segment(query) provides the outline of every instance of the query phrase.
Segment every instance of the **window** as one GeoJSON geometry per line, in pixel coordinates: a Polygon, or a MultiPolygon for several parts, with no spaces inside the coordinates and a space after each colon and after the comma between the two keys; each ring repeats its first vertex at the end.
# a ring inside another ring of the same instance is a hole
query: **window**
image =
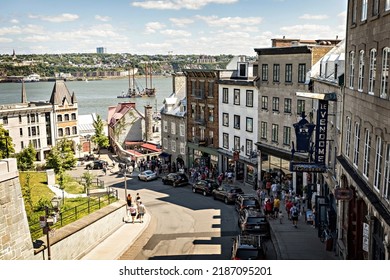
{"type": "Polygon", "coordinates": [[[376,147],[375,166],[374,183],[374,187],[378,189],[379,191],[381,188],[381,178],[382,172],[381,174],[382,164],[382,152],[383,146],[381,137],[377,137],[376,142],[376,147]]]}
{"type": "Polygon", "coordinates": [[[297,114],[299,115],[303,113],[301,112],[305,112],[305,100],[297,100],[297,114]]]}
{"type": "Polygon", "coordinates": [[[180,154],[185,155],[185,143],[180,143],[180,154]]]}
{"type": "Polygon", "coordinates": [[[362,8],[361,21],[365,21],[367,18],[367,4],[368,0],[362,0],[362,8]]]}
{"type": "Polygon", "coordinates": [[[213,130],[209,130],[209,145],[210,145],[214,144],[213,137],[214,139],[214,134],[213,130]]]}
{"type": "Polygon", "coordinates": [[[176,152],[176,141],[175,140],[171,140],[171,150],[172,152],[176,152]]]}
{"type": "Polygon", "coordinates": [[[253,118],[251,118],[247,117],[246,120],[246,131],[251,132],[253,132],[253,118]]]}
{"type": "Polygon", "coordinates": [[[384,173],[384,190],[383,194],[386,199],[389,200],[390,200],[390,144],[387,145],[385,160],[384,173]]]}
{"type": "Polygon", "coordinates": [[[196,90],[196,81],[194,80],[192,81],[191,82],[191,91],[192,89],[191,94],[193,96],[195,96],[196,90]]]}
{"type": "Polygon", "coordinates": [[[3,124],[6,125],[8,124],[8,116],[3,116],[2,120],[3,118],[3,124]]]}
{"type": "MultiPolygon", "coordinates": [[[[196,107],[195,103],[194,105],[193,103],[191,106],[191,118],[194,119],[195,119],[196,107]]],[[[168,131],[163,130],[166,132],[168,131]]]]}
{"type": "Polygon", "coordinates": [[[370,161],[371,143],[371,138],[369,130],[366,130],[365,135],[364,155],[363,170],[363,174],[367,179],[369,176],[369,167],[370,161]]]}
{"type": "Polygon", "coordinates": [[[229,125],[229,114],[227,113],[223,113],[223,126],[224,126],[228,127],[229,125]]]}
{"type": "Polygon", "coordinates": [[[36,119],[35,121],[35,114],[32,114],[30,115],[31,123],[35,123],[36,119]]]}
{"type": "Polygon", "coordinates": [[[18,129],[20,130],[20,136],[23,136],[23,128],[18,129]]]}
{"type": "Polygon", "coordinates": [[[239,151],[240,149],[240,137],[236,136],[234,136],[234,150],[239,151]]]}
{"type": "Polygon", "coordinates": [[[213,97],[214,85],[214,81],[209,81],[208,84],[208,97],[211,98],[213,97]]]}
{"type": "Polygon", "coordinates": [[[277,124],[272,124],[272,133],[271,137],[272,141],[273,142],[277,143],[278,141],[278,129],[279,125],[277,124]]]}
{"type": "Polygon", "coordinates": [[[286,64],[285,75],[285,82],[287,83],[291,83],[292,81],[292,64],[286,64]]]}
{"type": "Polygon", "coordinates": [[[229,138],[228,133],[223,133],[223,148],[228,149],[229,149],[229,138]]]}
{"type": "Polygon", "coordinates": [[[74,113],[71,114],[71,119],[74,120],[76,120],[76,114],[74,113]]]}
{"type": "Polygon", "coordinates": [[[349,88],[352,89],[353,89],[354,83],[354,66],[355,54],[352,50],[349,55],[349,88]]]}
{"type": "Polygon", "coordinates": [[[292,100],[289,98],[285,98],[284,101],[284,113],[291,113],[292,100]]]}
{"type": "Polygon", "coordinates": [[[273,97],[272,102],[272,109],[274,112],[278,112],[279,110],[279,98],[277,97],[273,97]]]}
{"type": "Polygon", "coordinates": [[[355,125],[355,131],[354,148],[353,163],[356,167],[358,166],[359,154],[360,136],[360,124],[356,122],[355,125]]]}
{"type": "Polygon", "coordinates": [[[62,122],[62,115],[57,115],[57,120],[58,122],[62,122]]]}
{"type": "Polygon", "coordinates": [[[246,106],[249,107],[253,107],[253,90],[247,90],[246,93],[246,106]]]}
{"type": "Polygon", "coordinates": [[[283,132],[283,144],[286,145],[290,145],[291,137],[291,127],[285,126],[284,125],[283,132]]]}
{"type": "Polygon", "coordinates": [[[262,81],[268,81],[268,64],[262,64],[262,81]]]}
{"type": "MultiPolygon", "coordinates": [[[[59,127],[58,132],[59,137],[62,137],[63,135],[63,130],[64,129],[60,128],[59,127]]],[[[30,136],[30,135],[29,134],[29,136],[30,136]]]]}
{"type": "Polygon", "coordinates": [[[70,129],[71,128],[67,127],[65,129],[65,135],[70,135],[70,129]]]}
{"type": "Polygon", "coordinates": [[[377,16],[379,13],[379,0],[373,0],[372,2],[373,4],[372,9],[373,7],[372,12],[372,16],[377,16]]]}
{"type": "Polygon", "coordinates": [[[362,92],[363,91],[364,75],[364,51],[362,50],[359,55],[359,69],[358,86],[358,91],[362,92]]]}
{"type": "Polygon", "coordinates": [[[381,80],[381,84],[380,97],[386,99],[388,98],[388,79],[389,75],[388,74],[389,68],[390,48],[386,47],[388,48],[384,48],[383,52],[382,61],[382,67],[381,80]]]}
{"type": "Polygon", "coordinates": [[[171,134],[175,135],[176,133],[176,124],[173,122],[171,122],[171,134]]]}
{"type": "Polygon", "coordinates": [[[64,117],[65,121],[69,121],[69,114],[65,114],[64,117]]]}
{"type": "Polygon", "coordinates": [[[390,10],[390,0],[386,0],[385,3],[385,11],[386,11],[390,10]]]}
{"type": "Polygon", "coordinates": [[[278,64],[274,64],[273,67],[273,82],[279,82],[280,78],[280,65],[278,64]]]}
{"type": "Polygon", "coordinates": [[[246,68],[247,68],[246,64],[239,64],[238,71],[239,69],[239,77],[245,77],[247,76],[246,72],[246,68]]]}
{"type": "Polygon", "coordinates": [[[244,153],[248,156],[251,156],[252,152],[253,142],[254,141],[246,139],[246,153],[244,153]]]}
{"type": "Polygon", "coordinates": [[[306,64],[299,64],[298,67],[298,83],[305,83],[306,79],[306,64]]]}
{"type": "MultiPolygon", "coordinates": [[[[77,135],[77,127],[75,126],[73,127],[72,128],[72,133],[73,135],[77,135]]],[[[39,127],[38,126],[38,128],[39,128],[39,127]]]]}
{"type": "Polygon", "coordinates": [[[268,96],[262,96],[261,106],[263,110],[268,110],[268,96]]]}
{"type": "Polygon", "coordinates": [[[23,141],[19,142],[21,143],[21,149],[24,149],[24,142],[23,141]]]}
{"type": "Polygon", "coordinates": [[[163,130],[164,132],[168,132],[168,122],[164,120],[163,123],[163,130]]]}
{"type": "Polygon", "coordinates": [[[267,139],[267,123],[262,121],[261,124],[261,138],[263,139],[267,139]]]}
{"type": "Polygon", "coordinates": [[[240,105],[240,90],[238,89],[234,89],[234,105],[240,105]]]}
{"type": "Polygon", "coordinates": [[[236,129],[240,129],[240,116],[238,115],[234,115],[234,128],[236,129]]]}
{"type": "Polygon", "coordinates": [[[179,127],[180,131],[180,136],[184,136],[185,134],[184,135],[185,131],[185,127],[184,124],[180,124],[180,129],[179,127]]]}
{"type": "Polygon", "coordinates": [[[22,116],[20,115],[18,116],[19,120],[19,123],[22,123],[22,116]]]}
{"type": "Polygon", "coordinates": [[[352,123],[350,118],[348,116],[346,119],[346,136],[345,149],[345,153],[348,158],[350,156],[350,152],[351,134],[351,125],[352,123]]]}
{"type": "Polygon", "coordinates": [[[357,5],[356,1],[358,0],[352,0],[352,24],[356,24],[357,12],[357,5]]]}
{"type": "Polygon", "coordinates": [[[369,59],[370,61],[369,76],[368,93],[372,95],[376,94],[375,93],[375,84],[376,66],[376,59],[377,53],[376,49],[372,49],[370,52],[370,56],[369,59]]]}
{"type": "Polygon", "coordinates": [[[222,95],[223,99],[222,102],[227,104],[229,99],[228,96],[228,88],[223,88],[223,97],[222,95]]]}
{"type": "Polygon", "coordinates": [[[163,147],[166,151],[168,148],[168,139],[167,138],[163,138],[163,147]]]}
{"type": "Polygon", "coordinates": [[[213,122],[214,120],[214,107],[209,106],[208,109],[208,118],[209,122],[213,122]]]}

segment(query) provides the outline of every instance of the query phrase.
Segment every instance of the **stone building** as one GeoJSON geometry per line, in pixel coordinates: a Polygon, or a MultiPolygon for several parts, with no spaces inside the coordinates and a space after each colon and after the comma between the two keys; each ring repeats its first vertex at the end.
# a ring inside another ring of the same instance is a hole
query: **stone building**
{"type": "Polygon", "coordinates": [[[257,65],[252,61],[248,61],[245,56],[239,56],[233,58],[231,62],[227,65],[226,70],[221,70],[218,82],[219,88],[219,131],[220,147],[219,152],[220,156],[219,167],[220,172],[225,172],[229,170],[233,170],[235,179],[249,184],[253,186],[257,185],[257,156],[255,143],[257,142],[258,130],[258,91],[255,81],[257,77],[257,65]]]}
{"type": "Polygon", "coordinates": [[[219,70],[207,70],[189,69],[183,71],[186,78],[187,108],[187,137],[188,168],[206,167],[216,173],[218,165],[218,158],[219,138],[218,140],[219,123],[218,100],[219,100],[218,91],[219,70]]]}
{"type": "Polygon", "coordinates": [[[352,194],[351,200],[342,202],[339,211],[340,227],[338,249],[342,257],[346,259],[390,259],[389,251],[390,247],[389,237],[390,232],[390,100],[389,77],[388,73],[390,65],[390,41],[389,37],[390,23],[390,1],[362,1],[348,0],[345,80],[343,128],[341,154],[338,159],[341,169],[339,173],[340,177],[340,187],[351,190],[352,194]]]}
{"type": "MultiPolygon", "coordinates": [[[[273,179],[283,184],[283,178],[290,177],[295,192],[302,194],[304,185],[307,185],[307,175],[300,172],[294,172],[290,175],[289,167],[292,156],[292,142],[296,143],[295,134],[293,131],[293,124],[300,121],[303,111],[312,122],[313,118],[313,112],[311,112],[311,99],[304,97],[297,97],[296,92],[305,92],[309,91],[309,84],[308,73],[314,64],[320,60],[334,45],[330,44],[324,40],[319,40],[317,44],[303,45],[295,43],[288,46],[256,49],[259,72],[258,86],[259,90],[259,101],[258,127],[259,131],[258,140],[256,144],[258,152],[258,168],[259,180],[263,181],[263,175],[266,172],[273,175],[273,179]]],[[[307,154],[300,154],[296,153],[293,158],[298,161],[306,161],[310,160],[307,154]]]]}

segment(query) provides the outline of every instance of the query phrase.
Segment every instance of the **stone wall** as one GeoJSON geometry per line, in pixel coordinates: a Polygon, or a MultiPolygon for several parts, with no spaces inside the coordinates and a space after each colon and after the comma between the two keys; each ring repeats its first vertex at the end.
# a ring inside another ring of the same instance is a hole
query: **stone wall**
{"type": "Polygon", "coordinates": [[[27,217],[24,204],[19,178],[19,173],[17,169],[16,159],[5,159],[0,161],[0,260],[23,260],[33,258],[33,246],[30,235],[27,217]]]}

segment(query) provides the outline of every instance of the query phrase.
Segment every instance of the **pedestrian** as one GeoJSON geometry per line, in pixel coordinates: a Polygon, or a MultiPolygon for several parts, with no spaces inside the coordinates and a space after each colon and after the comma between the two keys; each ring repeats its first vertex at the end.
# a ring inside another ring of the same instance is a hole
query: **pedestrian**
{"type": "Polygon", "coordinates": [[[278,217],[278,216],[280,209],[280,199],[277,197],[274,198],[273,206],[274,216],[276,220],[278,217]]]}
{"type": "Polygon", "coordinates": [[[217,178],[219,186],[223,185],[222,184],[223,178],[223,173],[222,173],[218,176],[218,180],[217,178]]]}
{"type": "Polygon", "coordinates": [[[142,201],[140,201],[138,207],[138,217],[140,221],[140,223],[143,223],[143,219],[144,215],[146,212],[146,210],[144,204],[143,205],[142,201]]]}
{"type": "Polygon", "coordinates": [[[290,209],[292,222],[294,227],[297,228],[298,217],[299,215],[299,211],[296,205],[295,205],[290,209]]]}
{"type": "Polygon", "coordinates": [[[287,200],[285,206],[286,211],[288,216],[288,219],[291,220],[291,209],[293,206],[293,204],[291,200],[287,200]]]}
{"type": "Polygon", "coordinates": [[[267,199],[265,203],[265,214],[269,217],[271,217],[273,209],[273,206],[270,200],[271,199],[267,199]]]}
{"type": "Polygon", "coordinates": [[[141,199],[139,193],[137,193],[136,196],[136,203],[138,209],[141,199]]]}
{"type": "Polygon", "coordinates": [[[131,204],[130,209],[129,207],[130,216],[131,214],[132,223],[134,223],[136,215],[137,215],[137,208],[133,205],[135,204],[131,204]]]}
{"type": "Polygon", "coordinates": [[[283,211],[279,211],[278,216],[278,218],[280,222],[281,225],[282,223],[282,221],[284,216],[282,212],[283,211]]]}
{"type": "Polygon", "coordinates": [[[132,197],[130,193],[129,193],[126,198],[126,202],[128,207],[130,207],[132,203],[132,197]]]}

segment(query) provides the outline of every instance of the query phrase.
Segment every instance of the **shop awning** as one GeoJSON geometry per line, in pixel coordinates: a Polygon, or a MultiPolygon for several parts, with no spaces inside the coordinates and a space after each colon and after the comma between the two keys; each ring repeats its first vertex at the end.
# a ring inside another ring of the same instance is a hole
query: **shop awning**
{"type": "Polygon", "coordinates": [[[164,152],[162,152],[159,156],[159,157],[166,158],[170,157],[171,155],[171,154],[164,152]]]}
{"type": "Polygon", "coordinates": [[[145,143],[141,145],[141,147],[155,152],[160,152],[161,150],[162,149],[158,149],[157,146],[158,145],[147,143],[145,143]]]}

